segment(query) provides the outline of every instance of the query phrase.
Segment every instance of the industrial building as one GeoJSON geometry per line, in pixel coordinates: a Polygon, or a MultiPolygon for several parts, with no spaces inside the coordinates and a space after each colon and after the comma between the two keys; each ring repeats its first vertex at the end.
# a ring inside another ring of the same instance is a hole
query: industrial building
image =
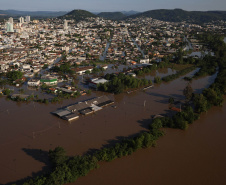
{"type": "Polygon", "coordinates": [[[99,96],[101,97],[96,97],[82,102],[78,102],[74,104],[68,106],[58,110],[54,112],[51,113],[61,118],[68,121],[71,121],[79,118],[79,115],[87,115],[98,111],[103,109],[103,107],[107,106],[114,103],[111,99],[106,96],[99,96]]]}

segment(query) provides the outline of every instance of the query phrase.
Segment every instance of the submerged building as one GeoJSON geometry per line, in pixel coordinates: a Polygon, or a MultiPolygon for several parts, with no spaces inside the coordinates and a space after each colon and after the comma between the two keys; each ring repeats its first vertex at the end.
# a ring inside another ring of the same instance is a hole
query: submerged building
{"type": "Polygon", "coordinates": [[[109,97],[105,96],[99,96],[101,97],[96,97],[82,102],[78,102],[74,104],[67,106],[54,112],[51,113],[65,120],[70,121],[74,120],[79,118],[79,115],[87,115],[98,111],[103,109],[103,107],[107,106],[114,103],[109,97]]]}

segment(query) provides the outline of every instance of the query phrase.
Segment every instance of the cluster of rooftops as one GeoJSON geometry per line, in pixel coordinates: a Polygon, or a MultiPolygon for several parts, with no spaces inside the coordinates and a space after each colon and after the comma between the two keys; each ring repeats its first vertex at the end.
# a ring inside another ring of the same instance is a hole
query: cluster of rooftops
{"type": "Polygon", "coordinates": [[[104,107],[114,103],[110,98],[104,95],[105,96],[96,97],[85,101],[74,103],[76,104],[69,105],[63,108],[59,109],[51,113],[61,118],[62,119],[69,121],[71,121],[79,118],[80,115],[87,115],[95,112],[100,110],[104,107]]]}

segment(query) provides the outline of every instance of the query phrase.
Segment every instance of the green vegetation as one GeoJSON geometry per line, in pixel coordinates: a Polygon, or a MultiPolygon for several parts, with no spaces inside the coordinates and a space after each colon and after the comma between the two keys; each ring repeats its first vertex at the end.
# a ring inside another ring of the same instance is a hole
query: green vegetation
{"type": "Polygon", "coordinates": [[[121,12],[102,12],[97,15],[100,17],[102,17],[107,19],[118,20],[122,19],[126,17],[126,15],[125,15],[121,12]]]}
{"type": "Polygon", "coordinates": [[[21,79],[23,75],[23,73],[19,71],[11,71],[6,73],[7,78],[11,81],[14,81],[18,79],[21,79]]]}
{"type": "Polygon", "coordinates": [[[107,80],[111,80],[108,82],[103,84],[99,84],[98,86],[98,90],[112,93],[119,94],[125,91],[126,90],[130,89],[134,89],[142,87],[149,85],[153,84],[152,83],[150,80],[142,79],[138,79],[133,77],[129,75],[125,75],[122,73],[121,73],[117,76],[113,74],[109,74],[105,75],[105,77],[107,80]]]}
{"type": "MultiPolygon", "coordinates": [[[[217,65],[219,68],[217,76],[213,84],[208,88],[203,90],[202,94],[196,95],[194,97],[193,101],[195,106],[195,110],[200,113],[202,112],[206,112],[207,110],[213,106],[221,106],[223,102],[223,97],[226,93],[226,45],[223,41],[223,37],[222,36],[214,35],[210,33],[206,33],[202,35],[197,35],[197,36],[201,41],[205,43],[208,48],[213,50],[215,54],[215,58],[211,57],[213,59],[212,62],[212,67],[213,65],[215,69],[217,65]]],[[[208,72],[208,65],[211,69],[211,61],[208,56],[207,64],[204,64],[204,69],[207,69],[208,72]]]]}
{"type": "Polygon", "coordinates": [[[9,96],[12,91],[9,89],[7,88],[2,91],[4,95],[5,95],[9,96]]]}
{"type": "Polygon", "coordinates": [[[199,113],[206,112],[207,112],[208,108],[208,103],[206,97],[202,94],[195,94],[194,97],[193,102],[195,107],[195,111],[199,113]]]}
{"type": "Polygon", "coordinates": [[[154,83],[159,84],[162,82],[161,77],[157,76],[154,78],[154,83]]]}
{"type": "Polygon", "coordinates": [[[83,20],[87,18],[93,17],[97,17],[96,15],[84,10],[81,10],[77,9],[79,10],[74,10],[70,12],[63,16],[58,17],[61,19],[73,19],[77,21],[79,21],[83,20]]]}
{"type": "Polygon", "coordinates": [[[68,12],[62,11],[26,11],[10,10],[0,10],[0,14],[5,14],[0,16],[5,18],[10,17],[17,17],[30,15],[32,18],[37,19],[50,18],[60,16],[65,14],[68,12]]]}
{"type": "Polygon", "coordinates": [[[50,174],[35,178],[36,179],[31,179],[24,183],[23,185],[32,185],[30,184],[39,185],[53,185],[53,184],[57,185],[61,185],[67,183],[73,182],[79,177],[87,175],[89,171],[98,167],[97,163],[97,159],[93,156],[87,155],[83,157],[79,156],[77,156],[70,158],[65,155],[66,154],[65,150],[61,147],[57,147],[52,151],[51,149],[49,152],[49,158],[53,165],[52,171],[50,174]]]}
{"type": "Polygon", "coordinates": [[[63,74],[74,74],[75,73],[71,68],[70,64],[66,63],[63,64],[59,66],[61,67],[55,66],[52,68],[51,67],[51,71],[58,72],[56,73],[63,74]]]}
{"type": "Polygon", "coordinates": [[[182,22],[184,21],[196,23],[202,23],[220,20],[226,20],[226,11],[209,11],[205,12],[197,11],[185,11],[181,9],[168,10],[166,9],[160,9],[158,10],[152,10],[141,13],[135,15],[129,16],[129,18],[146,17],[152,17],[152,18],[164,21],[175,22],[182,22]]]}
{"type": "Polygon", "coordinates": [[[168,101],[170,109],[172,107],[174,103],[174,98],[172,97],[170,97],[168,101]]]}
{"type": "Polygon", "coordinates": [[[47,64],[43,64],[45,65],[41,68],[44,69],[46,69],[50,66],[47,64]]]}
{"type": "Polygon", "coordinates": [[[177,78],[179,78],[179,77],[184,75],[196,69],[196,66],[193,66],[186,68],[182,70],[176,72],[178,73],[170,75],[169,75],[165,77],[162,78],[162,81],[167,82],[174,80],[177,78]]]}
{"type": "Polygon", "coordinates": [[[215,74],[218,66],[218,64],[215,57],[206,55],[203,59],[198,62],[198,67],[200,67],[200,70],[198,72],[197,71],[193,77],[193,78],[204,77],[202,76],[207,76],[215,74]]]}
{"type": "Polygon", "coordinates": [[[190,101],[193,95],[193,90],[190,83],[189,82],[183,91],[184,96],[185,96],[187,101],[190,101]]]}
{"type": "Polygon", "coordinates": [[[8,84],[8,80],[4,79],[0,79],[0,87],[4,86],[4,85],[8,84]]]}
{"type": "Polygon", "coordinates": [[[184,80],[190,82],[192,81],[192,78],[190,77],[184,77],[184,80]]]}
{"type": "Polygon", "coordinates": [[[188,128],[189,124],[191,124],[196,120],[199,118],[198,114],[194,113],[193,108],[189,106],[186,106],[184,110],[175,114],[172,118],[168,117],[158,118],[154,119],[151,125],[150,126],[151,129],[155,129],[157,127],[156,125],[161,128],[163,127],[170,128],[176,128],[180,129],[185,130],[188,128]]]}

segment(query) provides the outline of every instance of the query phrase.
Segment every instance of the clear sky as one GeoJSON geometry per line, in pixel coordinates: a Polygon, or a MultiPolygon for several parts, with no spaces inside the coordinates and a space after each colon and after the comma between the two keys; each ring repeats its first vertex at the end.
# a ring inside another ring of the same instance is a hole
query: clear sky
{"type": "Polygon", "coordinates": [[[127,11],[131,10],[140,11],[144,11],[156,9],[169,9],[180,8],[186,10],[195,10],[199,11],[214,10],[226,10],[226,0],[0,0],[0,10],[14,9],[15,10],[38,11],[36,10],[43,11],[70,11],[74,9],[81,9],[90,11],[94,12],[107,11],[127,11]]]}

